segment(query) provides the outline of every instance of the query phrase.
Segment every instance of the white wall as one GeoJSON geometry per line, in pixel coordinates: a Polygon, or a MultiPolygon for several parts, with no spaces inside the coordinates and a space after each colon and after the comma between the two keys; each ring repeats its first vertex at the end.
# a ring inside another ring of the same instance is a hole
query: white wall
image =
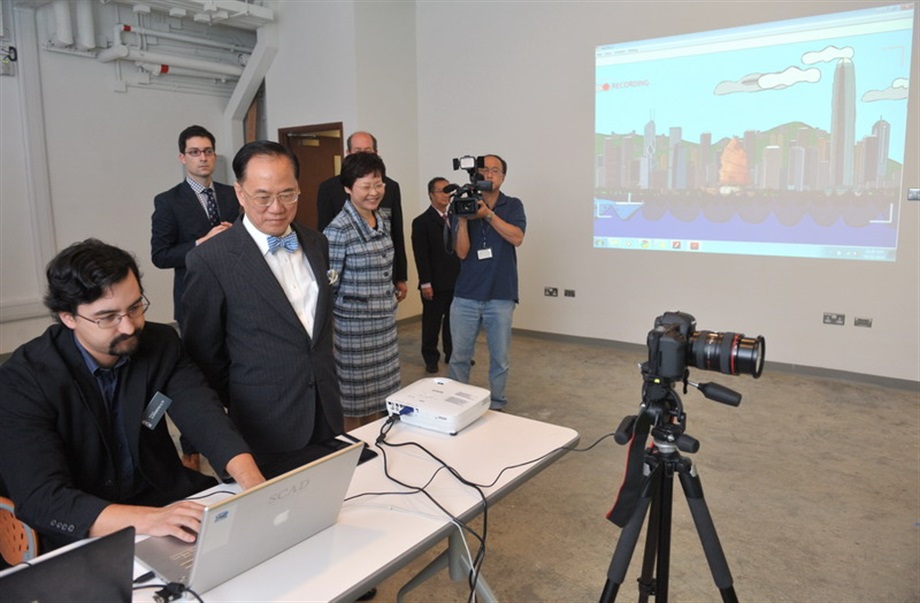
{"type": "MultiPolygon", "coordinates": [[[[419,104],[420,175],[446,172],[452,156],[496,152],[510,162],[504,191],[524,200],[528,218],[527,236],[519,252],[522,298],[514,319],[517,328],[643,344],[656,315],[678,309],[695,314],[700,328],[766,336],[767,360],[917,381],[920,376],[920,255],[918,229],[920,203],[904,203],[897,263],[884,263],[619,251],[592,249],[594,93],[593,56],[595,45],[691,32],[870,6],[873,2],[775,2],[555,2],[533,3],[419,2],[417,13],[419,104]],[[872,329],[829,327],[821,323],[824,310],[875,318],[872,329]],[[576,290],[576,298],[543,297],[544,285],[576,290]]],[[[914,187],[920,182],[920,99],[915,52],[913,69],[906,179],[914,187]]]]}

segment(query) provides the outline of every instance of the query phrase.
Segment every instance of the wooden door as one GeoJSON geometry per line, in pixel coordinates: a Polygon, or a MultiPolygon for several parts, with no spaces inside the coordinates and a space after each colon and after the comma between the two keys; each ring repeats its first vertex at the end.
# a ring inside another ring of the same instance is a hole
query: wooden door
{"type": "Polygon", "coordinates": [[[292,127],[279,129],[278,134],[279,142],[291,150],[298,159],[300,167],[299,183],[301,194],[295,221],[312,228],[317,228],[317,207],[316,203],[318,186],[323,181],[339,173],[344,150],[342,122],[292,127]]]}

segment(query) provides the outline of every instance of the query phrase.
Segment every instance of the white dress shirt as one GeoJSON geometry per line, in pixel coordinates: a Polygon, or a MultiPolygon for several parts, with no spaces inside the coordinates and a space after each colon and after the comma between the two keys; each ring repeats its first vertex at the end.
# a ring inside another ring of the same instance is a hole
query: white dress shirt
{"type": "MultiPolygon", "coordinates": [[[[309,335],[312,339],[318,292],[318,282],[301,248],[291,253],[281,247],[275,254],[269,253],[268,236],[260,231],[249,221],[248,216],[244,216],[243,224],[261,252],[267,263],[283,290],[292,307],[309,335]]],[[[293,231],[289,225],[285,235],[293,231]]]]}

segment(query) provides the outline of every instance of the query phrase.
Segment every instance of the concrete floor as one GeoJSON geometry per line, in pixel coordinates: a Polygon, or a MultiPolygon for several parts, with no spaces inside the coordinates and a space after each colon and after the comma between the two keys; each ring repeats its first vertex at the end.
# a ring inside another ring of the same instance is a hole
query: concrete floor
{"type": "MultiPolygon", "coordinates": [[[[920,391],[769,369],[758,380],[692,369],[693,381],[716,381],[744,395],[737,409],[710,401],[694,389],[682,397],[688,418],[687,432],[702,443],[698,453],[691,455],[704,486],[705,496],[741,601],[837,602],[846,601],[920,601],[920,391]]],[[[620,529],[605,519],[617,495],[625,467],[626,449],[608,438],[589,451],[571,452],[490,510],[484,576],[500,601],[598,601],[620,529]]],[[[636,414],[641,397],[641,377],[636,364],[645,360],[644,348],[626,350],[613,346],[516,332],[513,339],[511,375],[508,388],[508,412],[577,429],[583,449],[615,430],[623,416],[636,414]]],[[[680,487],[675,483],[669,599],[679,602],[720,600],[680,487]]],[[[404,386],[426,375],[419,350],[420,322],[411,320],[398,325],[404,386]]],[[[450,582],[446,570],[411,593],[407,601],[466,601],[469,594],[466,584],[450,582]]],[[[434,551],[379,585],[376,601],[394,601],[399,588],[435,555],[434,551]]],[[[636,599],[644,541],[641,536],[618,598],[622,602],[636,599]]],[[[481,338],[471,382],[487,387],[487,350],[481,338]]]]}

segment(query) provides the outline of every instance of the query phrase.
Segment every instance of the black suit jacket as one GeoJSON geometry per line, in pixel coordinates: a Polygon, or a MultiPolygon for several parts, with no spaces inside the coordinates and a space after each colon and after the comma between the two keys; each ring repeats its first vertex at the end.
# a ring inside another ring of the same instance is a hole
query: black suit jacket
{"type": "Polygon", "coordinates": [[[444,235],[444,221],[438,211],[430,205],[427,210],[415,218],[412,223],[411,234],[412,247],[420,283],[431,283],[434,291],[448,291],[453,290],[460,270],[460,262],[456,255],[445,250],[444,235]]]}
{"type": "MultiPolygon", "coordinates": [[[[174,317],[182,329],[183,323],[181,304],[186,270],[185,257],[188,252],[195,247],[195,241],[209,232],[211,228],[207,215],[198,198],[186,180],[171,189],[157,195],[154,200],[155,209],[151,221],[151,256],[153,264],[160,269],[175,269],[173,290],[174,306],[174,317]]],[[[213,181],[221,221],[234,222],[239,214],[239,204],[233,187],[213,181]]]]}
{"type": "MultiPolygon", "coordinates": [[[[393,268],[394,282],[404,282],[408,280],[407,258],[403,228],[403,217],[401,203],[401,191],[398,183],[390,178],[385,176],[386,190],[384,198],[379,206],[390,211],[391,236],[394,244],[394,264],[393,268]]],[[[319,185],[317,197],[318,230],[322,232],[341,211],[347,198],[347,194],[339,176],[335,176],[326,180],[319,185]]]]}
{"type": "Polygon", "coordinates": [[[343,431],[343,415],[333,353],[332,295],[327,275],[329,260],[327,240],[320,232],[292,223],[319,287],[313,337],[309,336],[290,304],[284,292],[240,218],[231,229],[195,248],[187,257],[186,289],[183,304],[187,325],[183,338],[190,356],[196,361],[227,407],[231,417],[256,454],[288,452],[301,449],[311,441],[318,405],[335,434],[343,431]]]}
{"type": "Polygon", "coordinates": [[[115,440],[102,394],[74,342],[73,331],[60,324],[49,327],[42,336],[20,347],[0,369],[0,485],[15,503],[17,515],[43,535],[43,547],[52,548],[87,536],[99,513],[111,503],[137,504],[158,506],[183,498],[214,484],[213,479],[182,467],[164,418],[151,430],[141,424],[143,411],[158,390],[173,400],[168,411],[173,420],[220,472],[231,458],[249,450],[197,368],[184,353],[178,336],[171,326],[147,322],[139,346],[121,373],[118,398],[130,452],[140,475],[138,487],[129,492],[117,479],[117,460],[114,455],[115,440]]]}

